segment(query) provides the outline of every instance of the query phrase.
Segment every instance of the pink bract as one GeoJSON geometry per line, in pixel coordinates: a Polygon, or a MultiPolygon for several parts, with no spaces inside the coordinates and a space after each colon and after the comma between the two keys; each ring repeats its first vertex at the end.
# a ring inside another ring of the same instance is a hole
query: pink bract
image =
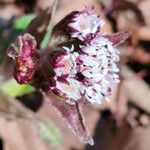
{"type": "Polygon", "coordinates": [[[14,76],[17,81],[21,84],[26,83],[30,83],[32,82],[34,73],[38,65],[39,61],[39,55],[37,51],[37,46],[35,38],[29,34],[25,34],[21,36],[18,36],[14,43],[9,46],[8,51],[8,55],[14,59],[15,66],[14,71],[14,76]]]}

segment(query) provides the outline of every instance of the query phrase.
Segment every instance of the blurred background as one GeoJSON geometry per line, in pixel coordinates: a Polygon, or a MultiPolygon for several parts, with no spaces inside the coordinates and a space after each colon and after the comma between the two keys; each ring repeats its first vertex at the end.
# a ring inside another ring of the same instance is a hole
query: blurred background
{"type": "MultiPolygon", "coordinates": [[[[81,10],[85,8],[85,6],[94,6],[96,14],[103,16],[106,23],[103,32],[108,34],[123,31],[130,31],[130,38],[119,47],[121,60],[119,65],[121,82],[115,87],[113,87],[113,92],[110,103],[105,102],[100,105],[85,106],[84,109],[85,118],[87,126],[95,141],[95,146],[83,145],[70,131],[67,127],[66,124],[52,107],[50,107],[43,97],[41,93],[37,91],[32,87],[28,85],[18,85],[12,76],[13,65],[12,60],[7,57],[6,50],[9,45],[28,25],[38,14],[48,6],[52,4],[53,0],[0,0],[0,150],[150,150],[150,65],[150,0],[65,0],[60,0],[57,8],[54,14],[49,30],[48,29],[49,35],[53,26],[67,14],[74,10],[81,10]]],[[[44,48],[46,44],[47,40],[45,40],[42,46],[44,48]]]]}

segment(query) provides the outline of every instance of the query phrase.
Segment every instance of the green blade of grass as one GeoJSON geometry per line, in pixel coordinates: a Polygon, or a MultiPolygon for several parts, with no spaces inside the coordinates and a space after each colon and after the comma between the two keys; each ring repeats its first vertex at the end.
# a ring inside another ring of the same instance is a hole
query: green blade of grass
{"type": "Polygon", "coordinates": [[[18,84],[15,79],[9,79],[9,80],[5,82],[5,83],[0,86],[0,89],[4,92],[10,96],[15,97],[20,96],[33,91],[36,90],[31,86],[26,84],[22,85],[18,84]]]}
{"type": "Polygon", "coordinates": [[[19,30],[24,30],[36,16],[35,14],[26,14],[28,15],[24,15],[23,17],[16,19],[16,21],[14,23],[13,28],[19,30]]]}

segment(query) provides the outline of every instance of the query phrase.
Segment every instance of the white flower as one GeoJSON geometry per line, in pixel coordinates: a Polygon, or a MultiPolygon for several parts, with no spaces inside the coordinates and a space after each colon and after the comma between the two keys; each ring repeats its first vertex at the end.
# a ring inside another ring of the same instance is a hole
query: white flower
{"type": "Polygon", "coordinates": [[[56,85],[55,90],[59,91],[59,95],[64,95],[67,97],[67,101],[72,100],[76,100],[75,101],[83,99],[91,103],[100,103],[108,97],[111,93],[111,86],[114,84],[119,82],[119,77],[117,74],[119,70],[116,64],[119,60],[119,51],[114,47],[112,42],[108,40],[105,36],[98,35],[99,29],[104,25],[104,21],[92,13],[87,11],[83,11],[75,15],[75,17],[72,22],[69,23],[68,26],[74,29],[70,33],[72,37],[76,37],[81,40],[80,45],[79,42],[71,44],[71,49],[67,46],[63,46],[63,50],[65,50],[65,55],[60,55],[62,58],[55,61],[57,65],[54,68],[56,85]],[[91,35],[88,39],[88,35],[91,35]],[[66,74],[68,76],[62,76],[66,74]],[[76,50],[75,48],[74,44],[76,46],[76,50]]]}
{"type": "Polygon", "coordinates": [[[56,81],[56,89],[57,89],[62,92],[63,96],[65,92],[65,94],[68,99],[72,99],[76,101],[80,99],[84,96],[85,99],[91,103],[102,103],[100,102],[107,98],[106,97],[110,95],[110,89],[112,85],[112,84],[120,82],[119,81],[119,77],[116,73],[120,70],[117,68],[116,61],[118,61],[119,60],[118,51],[109,40],[105,38],[100,36],[97,36],[91,40],[88,44],[84,45],[80,45],[80,51],[75,52],[73,44],[71,48],[65,47],[62,48],[68,53],[63,56],[64,55],[61,55],[62,59],[59,59],[58,66],[61,66],[54,69],[56,76],[61,76],[65,74],[68,74],[67,78],[66,76],[67,84],[59,81],[56,81]],[[83,78],[83,81],[78,75],[78,74],[82,74],[83,78]],[[87,85],[85,84],[85,80],[90,84],[87,85]]]}
{"type": "Polygon", "coordinates": [[[83,41],[85,37],[89,34],[94,34],[104,25],[104,21],[102,19],[91,13],[90,14],[85,11],[84,11],[76,15],[76,17],[72,20],[74,21],[70,23],[67,25],[75,30],[76,31],[72,32],[72,37],[76,37],[81,40],[83,41]]]}
{"type": "Polygon", "coordinates": [[[77,100],[81,99],[81,97],[80,90],[82,89],[82,85],[79,81],[75,80],[72,78],[67,78],[67,80],[69,84],[61,83],[63,82],[56,81],[56,89],[60,90],[61,92],[62,93],[66,95],[68,95],[66,96],[70,99],[77,100]]]}
{"type": "Polygon", "coordinates": [[[99,103],[100,103],[105,100],[106,95],[107,96],[109,96],[110,92],[109,91],[109,86],[105,83],[101,84],[103,83],[93,83],[92,85],[87,87],[88,86],[83,86],[82,90],[81,91],[82,93],[85,97],[90,103],[96,103],[94,104],[99,103]]]}
{"type": "MultiPolygon", "coordinates": [[[[107,78],[105,77],[106,75],[109,79],[112,74],[114,81],[116,78],[119,79],[117,77],[113,75],[114,73],[119,71],[119,70],[116,65],[115,62],[119,61],[118,51],[117,49],[113,47],[112,43],[107,39],[103,37],[94,37],[96,38],[92,39],[90,43],[91,45],[86,47],[82,47],[82,51],[86,53],[87,55],[84,54],[84,55],[79,56],[79,57],[82,62],[81,66],[84,66],[83,72],[81,72],[84,76],[92,79],[96,82],[100,81],[104,78],[107,78]],[[107,75],[108,73],[109,75],[109,76],[107,75]],[[94,78],[96,77],[97,79],[94,78]]],[[[112,84],[112,81],[111,82],[112,84]]]]}
{"type": "MultiPolygon", "coordinates": [[[[66,54],[62,56],[61,54],[61,58],[60,58],[58,63],[57,61],[57,67],[54,68],[54,70],[56,74],[56,76],[60,76],[65,75],[74,76],[75,73],[76,75],[76,58],[78,57],[78,53],[75,52],[71,53],[67,52],[66,54]]],[[[66,47],[65,50],[67,49],[68,51],[69,47],[68,50],[66,47]]],[[[57,57],[59,57],[58,55],[57,57]]]]}

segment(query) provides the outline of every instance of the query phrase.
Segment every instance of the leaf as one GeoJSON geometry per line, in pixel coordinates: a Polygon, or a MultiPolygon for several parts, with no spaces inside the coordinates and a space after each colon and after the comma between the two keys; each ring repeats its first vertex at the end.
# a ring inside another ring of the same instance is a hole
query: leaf
{"type": "Polygon", "coordinates": [[[51,34],[51,28],[53,27],[49,26],[48,26],[46,34],[40,46],[41,49],[43,49],[47,47],[48,46],[49,38],[51,34]]]}
{"type": "Polygon", "coordinates": [[[68,26],[68,22],[70,22],[78,12],[76,11],[74,11],[72,12],[65,17],[61,20],[53,27],[51,36],[49,44],[50,47],[54,47],[61,44],[66,43],[68,41],[72,40],[72,39],[68,33],[68,28],[67,30],[68,26]]]}
{"type": "Polygon", "coordinates": [[[128,37],[129,39],[129,33],[127,32],[119,32],[111,35],[109,35],[103,36],[106,38],[114,44],[114,46],[117,46],[124,42],[128,37]]]}
{"type": "Polygon", "coordinates": [[[32,21],[29,25],[25,31],[25,33],[29,33],[33,36],[34,36],[37,42],[39,48],[41,44],[41,43],[43,40],[45,36],[46,32],[51,20],[53,14],[57,6],[58,0],[54,0],[52,6],[50,6],[40,14],[34,19],[32,21]]]}
{"type": "Polygon", "coordinates": [[[84,122],[82,112],[81,114],[81,109],[78,103],[76,101],[75,105],[71,105],[65,102],[65,100],[60,98],[52,93],[48,93],[47,92],[46,97],[51,105],[54,106],[54,107],[61,116],[64,119],[68,126],[77,137],[80,140],[85,143],[90,143],[88,144],[92,145],[94,144],[93,140],[89,134],[89,133],[86,127],[84,122]]]}
{"type": "Polygon", "coordinates": [[[8,80],[8,81],[1,85],[0,89],[7,94],[13,97],[15,97],[23,95],[30,92],[34,91],[34,88],[32,86],[28,85],[21,85],[17,83],[15,79],[12,79],[8,80]]]}
{"type": "Polygon", "coordinates": [[[58,128],[51,124],[46,122],[40,122],[40,133],[41,135],[46,141],[50,142],[52,146],[57,146],[61,144],[62,139],[61,134],[58,128]]]}
{"type": "Polygon", "coordinates": [[[16,19],[16,21],[14,23],[13,28],[19,30],[24,30],[26,27],[27,29],[27,27],[30,23],[36,16],[35,14],[26,14],[28,15],[24,15],[23,17],[16,19]]]}

